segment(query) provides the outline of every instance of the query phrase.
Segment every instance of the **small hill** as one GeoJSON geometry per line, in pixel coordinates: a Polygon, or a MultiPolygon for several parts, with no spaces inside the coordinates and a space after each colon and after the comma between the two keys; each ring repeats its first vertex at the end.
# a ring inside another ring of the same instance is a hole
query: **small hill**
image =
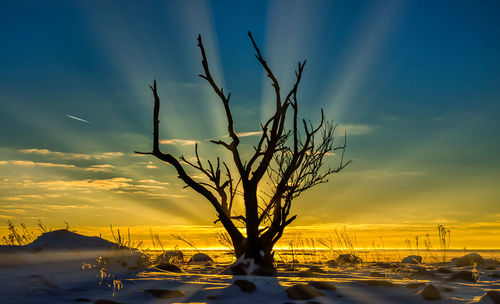
{"type": "Polygon", "coordinates": [[[40,236],[33,242],[23,247],[31,251],[46,250],[103,250],[116,248],[115,244],[99,237],[91,237],[78,234],[67,230],[62,229],[45,233],[40,236]]]}

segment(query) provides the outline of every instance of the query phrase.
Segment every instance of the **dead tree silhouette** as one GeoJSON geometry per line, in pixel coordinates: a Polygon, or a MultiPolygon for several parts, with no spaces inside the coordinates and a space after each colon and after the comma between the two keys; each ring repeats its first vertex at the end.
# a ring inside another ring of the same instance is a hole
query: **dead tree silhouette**
{"type": "Polygon", "coordinates": [[[174,167],[179,177],[185,184],[206,198],[216,210],[218,219],[227,232],[233,244],[238,260],[225,272],[231,274],[275,275],[273,247],[282,236],[285,228],[296,219],[296,215],[290,216],[292,201],[305,191],[316,185],[327,182],[327,177],[344,169],[351,161],[344,162],[344,154],[346,147],[346,133],[342,145],[334,146],[334,132],[337,125],[325,120],[323,110],[321,110],[321,122],[315,127],[311,121],[299,120],[298,116],[299,106],[297,99],[297,90],[307,61],[299,62],[295,73],[296,79],[291,89],[283,96],[279,83],[254,40],[252,34],[248,32],[257,59],[269,78],[274,89],[275,105],[274,114],[260,126],[262,133],[251,157],[245,161],[241,158],[239,145],[240,139],[234,127],[233,116],[229,105],[231,93],[226,94],[223,89],[216,84],[211,74],[201,36],[197,38],[199,48],[201,52],[204,74],[198,75],[207,81],[222,103],[227,120],[228,140],[211,140],[213,144],[220,145],[230,152],[237,173],[232,172],[226,162],[219,160],[203,164],[198,153],[198,145],[195,146],[196,161],[191,162],[182,156],[178,159],[170,154],[160,151],[159,142],[159,115],[160,101],[156,81],[150,87],[154,95],[153,144],[153,152],[135,152],[141,154],[150,154],[174,167]],[[183,164],[199,170],[211,182],[207,183],[194,180],[185,170],[183,164]],[[333,155],[336,150],[340,151],[340,163],[334,167],[325,166],[325,156],[333,155]],[[244,207],[242,214],[236,214],[233,207],[236,196],[242,196],[244,207]],[[287,120],[287,114],[291,114],[291,121],[287,120]]]}

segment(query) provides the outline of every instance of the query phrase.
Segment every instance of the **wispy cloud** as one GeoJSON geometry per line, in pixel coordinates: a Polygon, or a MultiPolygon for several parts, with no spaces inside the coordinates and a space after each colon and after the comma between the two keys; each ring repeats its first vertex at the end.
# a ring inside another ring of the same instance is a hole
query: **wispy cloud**
{"type": "Polygon", "coordinates": [[[103,190],[108,190],[122,188],[133,187],[132,179],[125,178],[119,177],[115,177],[117,178],[92,180],[93,179],[75,180],[56,180],[44,181],[36,183],[38,185],[49,190],[82,190],[86,189],[103,190]]]}
{"type": "Polygon", "coordinates": [[[162,144],[174,145],[187,146],[194,145],[199,141],[187,139],[167,139],[165,140],[160,140],[159,143],[162,144]]]}
{"type": "Polygon", "coordinates": [[[36,162],[28,160],[13,160],[9,161],[0,161],[0,165],[12,165],[19,166],[38,167],[61,168],[77,169],[94,172],[106,172],[115,166],[108,164],[92,165],[88,167],[78,167],[74,165],[70,164],[53,163],[45,162],[36,162]]]}
{"type": "Polygon", "coordinates": [[[141,183],[152,184],[164,185],[168,185],[171,183],[159,181],[151,179],[144,179],[142,180],[137,181],[141,183]]]}
{"type": "Polygon", "coordinates": [[[78,159],[85,160],[98,159],[96,160],[104,159],[108,159],[125,155],[121,152],[113,152],[95,153],[91,154],[79,153],[71,153],[65,152],[53,151],[46,149],[42,149],[35,148],[31,149],[23,149],[19,151],[26,154],[34,154],[66,159],[78,159]]]}
{"type": "Polygon", "coordinates": [[[337,132],[341,133],[339,134],[343,134],[346,132],[348,136],[351,135],[361,135],[371,133],[375,130],[374,126],[365,125],[361,124],[342,124],[344,125],[339,125],[337,128],[337,132]]]}
{"type": "Polygon", "coordinates": [[[108,164],[103,164],[99,165],[93,165],[89,167],[84,169],[84,170],[94,172],[104,172],[108,171],[112,168],[116,167],[115,166],[108,164]]]}
{"type": "MultiPolygon", "coordinates": [[[[199,140],[187,139],[165,139],[158,142],[161,144],[175,145],[184,146],[191,146],[201,142],[199,140]]],[[[260,135],[262,134],[262,131],[249,131],[247,132],[238,132],[237,135],[241,138],[260,135]]],[[[229,135],[224,135],[223,138],[225,138],[229,137],[229,135]]],[[[208,139],[204,140],[200,140],[203,141],[208,141],[208,139]]]]}
{"type": "Polygon", "coordinates": [[[8,161],[0,163],[0,165],[10,164],[20,166],[33,166],[48,167],[69,168],[76,168],[76,166],[69,164],[48,163],[44,162],[38,162],[23,160],[11,160],[13,161],[8,161]]]}
{"type": "Polygon", "coordinates": [[[42,204],[28,203],[30,204],[8,205],[4,206],[0,211],[0,212],[11,213],[25,213],[32,209],[39,211],[40,210],[55,210],[76,209],[80,209],[103,208],[107,208],[104,206],[93,206],[86,204],[77,205],[71,204],[65,205],[67,204],[42,204]]]}
{"type": "Polygon", "coordinates": [[[249,131],[247,132],[238,132],[237,134],[240,138],[243,137],[247,137],[260,135],[264,132],[260,131],[249,131]]]}

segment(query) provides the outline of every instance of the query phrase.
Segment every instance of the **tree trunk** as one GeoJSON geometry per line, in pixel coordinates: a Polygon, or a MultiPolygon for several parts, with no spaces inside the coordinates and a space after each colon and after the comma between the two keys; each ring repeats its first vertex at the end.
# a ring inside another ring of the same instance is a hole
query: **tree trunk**
{"type": "Polygon", "coordinates": [[[248,239],[240,245],[235,245],[235,252],[238,260],[221,274],[238,275],[248,275],[271,276],[276,276],[276,269],[274,265],[274,260],[272,252],[272,246],[269,244],[263,244],[259,238],[252,240],[248,239]]]}

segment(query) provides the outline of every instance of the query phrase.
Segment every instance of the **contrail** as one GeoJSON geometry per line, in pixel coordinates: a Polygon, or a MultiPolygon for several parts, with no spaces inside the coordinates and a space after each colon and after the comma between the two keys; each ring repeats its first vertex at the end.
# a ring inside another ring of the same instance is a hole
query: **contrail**
{"type": "Polygon", "coordinates": [[[66,115],[67,117],[73,119],[89,124],[93,124],[91,122],[84,119],[80,118],[67,114],[66,115]]]}

